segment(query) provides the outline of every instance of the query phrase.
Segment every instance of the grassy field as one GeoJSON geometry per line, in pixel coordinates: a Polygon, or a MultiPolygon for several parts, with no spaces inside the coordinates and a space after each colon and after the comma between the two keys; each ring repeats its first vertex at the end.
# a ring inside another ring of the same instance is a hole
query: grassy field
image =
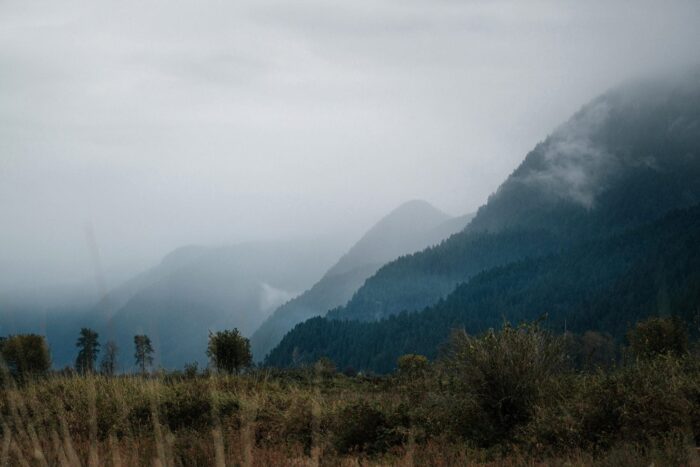
{"type": "Polygon", "coordinates": [[[6,378],[0,398],[0,465],[88,466],[316,465],[700,465],[696,447],[700,434],[700,364],[695,354],[661,354],[629,359],[607,368],[575,369],[563,364],[557,341],[541,333],[513,329],[477,339],[465,338],[439,361],[430,363],[419,357],[407,358],[395,374],[382,377],[348,376],[337,372],[328,364],[293,370],[252,370],[240,375],[164,373],[147,376],[116,376],[53,374],[16,381],[6,378]]]}

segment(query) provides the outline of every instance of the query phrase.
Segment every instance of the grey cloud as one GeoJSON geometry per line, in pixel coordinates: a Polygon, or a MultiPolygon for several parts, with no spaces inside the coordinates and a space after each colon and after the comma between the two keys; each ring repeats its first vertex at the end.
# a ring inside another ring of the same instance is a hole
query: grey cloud
{"type": "Polygon", "coordinates": [[[523,178],[522,183],[536,185],[555,195],[570,199],[588,208],[593,208],[596,196],[605,189],[604,176],[612,171],[615,161],[594,139],[609,117],[609,103],[602,101],[590,105],[580,115],[558,128],[554,135],[546,141],[543,156],[545,163],[544,170],[530,172],[523,178]]]}
{"type": "MultiPolygon", "coordinates": [[[[348,231],[360,232],[406,199],[422,198],[455,215],[475,210],[543,136],[592,97],[629,76],[700,60],[700,5],[696,2],[565,2],[380,0],[284,2],[280,1],[132,3],[111,1],[29,2],[14,0],[0,4],[0,218],[0,290],[30,282],[81,281],[93,274],[82,226],[91,220],[107,274],[115,281],[153,263],[170,250],[184,244],[214,243],[348,231]]],[[[583,205],[592,201],[590,174],[570,171],[565,157],[553,172],[539,175],[552,184],[565,184],[583,205]]],[[[559,150],[572,158],[589,157],[595,151],[577,134],[559,141],[559,150]]]]}

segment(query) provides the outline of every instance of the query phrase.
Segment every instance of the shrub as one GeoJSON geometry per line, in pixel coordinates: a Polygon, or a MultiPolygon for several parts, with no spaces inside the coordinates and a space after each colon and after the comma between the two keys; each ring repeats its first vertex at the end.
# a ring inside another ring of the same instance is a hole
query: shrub
{"type": "Polygon", "coordinates": [[[166,423],[171,430],[187,428],[198,430],[211,426],[212,420],[212,401],[211,394],[204,388],[183,383],[169,387],[164,391],[162,391],[164,396],[159,408],[166,423]]]}
{"type": "Polygon", "coordinates": [[[400,376],[411,379],[424,377],[428,369],[429,365],[428,359],[424,355],[411,354],[407,354],[400,357],[397,362],[397,368],[400,376]]]}
{"type": "Polygon", "coordinates": [[[651,358],[658,355],[669,354],[676,356],[681,356],[687,354],[689,349],[688,338],[686,327],[680,319],[676,317],[654,317],[638,323],[633,329],[629,331],[627,336],[632,353],[639,358],[651,358]]]}
{"type": "Polygon", "coordinates": [[[582,432],[594,447],[606,449],[621,441],[631,442],[643,444],[658,440],[672,433],[678,433],[684,436],[692,436],[692,405],[687,396],[687,389],[696,385],[686,374],[683,362],[668,355],[649,360],[642,360],[634,364],[609,373],[600,373],[586,380],[581,409],[582,432]]]}
{"type": "Polygon", "coordinates": [[[479,337],[468,336],[464,331],[454,332],[441,363],[448,376],[450,389],[475,402],[471,416],[472,420],[464,420],[471,425],[471,432],[477,442],[487,445],[512,439],[515,429],[529,422],[535,407],[544,397],[552,397],[550,384],[557,373],[564,367],[565,357],[562,339],[553,336],[534,325],[511,326],[507,324],[498,332],[491,330],[479,337]]]}
{"type": "Polygon", "coordinates": [[[324,377],[331,377],[335,374],[337,370],[335,365],[332,360],[326,357],[321,357],[314,365],[314,370],[317,375],[324,377]]]}
{"type": "Polygon", "coordinates": [[[249,340],[241,335],[238,329],[234,328],[233,330],[226,330],[213,333],[210,332],[207,354],[218,371],[224,372],[230,374],[235,373],[239,373],[241,369],[250,367],[252,363],[252,357],[249,340]]]}
{"type": "Polygon", "coordinates": [[[184,376],[187,378],[191,379],[196,378],[196,377],[198,373],[198,361],[197,363],[196,361],[191,363],[185,364],[184,369],[184,376]]]}
{"type": "Polygon", "coordinates": [[[582,335],[576,335],[569,333],[565,334],[566,350],[573,364],[576,368],[589,370],[599,368],[608,368],[616,363],[618,356],[617,347],[614,339],[609,333],[602,333],[595,331],[587,331],[582,335]]]}
{"type": "Polygon", "coordinates": [[[20,379],[26,377],[46,374],[50,368],[51,364],[51,360],[48,346],[44,337],[34,334],[29,334],[25,335],[14,335],[0,341],[0,355],[4,361],[10,373],[15,377],[20,379]]]}
{"type": "Polygon", "coordinates": [[[384,452],[390,447],[401,443],[404,439],[402,427],[403,424],[389,418],[380,410],[370,405],[364,400],[347,406],[336,416],[336,424],[334,432],[334,445],[337,451],[343,454],[352,453],[361,453],[374,454],[384,452]]]}

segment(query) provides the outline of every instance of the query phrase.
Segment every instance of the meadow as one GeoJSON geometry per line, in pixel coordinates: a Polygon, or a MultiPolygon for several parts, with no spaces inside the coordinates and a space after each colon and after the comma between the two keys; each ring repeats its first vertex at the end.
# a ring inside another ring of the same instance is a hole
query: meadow
{"type": "Polygon", "coordinates": [[[5,376],[0,403],[2,434],[0,441],[0,465],[87,466],[154,465],[161,466],[244,465],[700,465],[696,447],[700,434],[700,361],[691,348],[643,343],[644,349],[627,346],[620,358],[606,364],[573,365],[566,339],[532,327],[506,328],[477,337],[456,333],[440,358],[433,362],[415,354],[403,357],[393,375],[373,376],[337,371],[328,359],[297,369],[252,369],[237,375],[218,374],[207,370],[112,376],[59,372],[16,379],[5,376]]]}

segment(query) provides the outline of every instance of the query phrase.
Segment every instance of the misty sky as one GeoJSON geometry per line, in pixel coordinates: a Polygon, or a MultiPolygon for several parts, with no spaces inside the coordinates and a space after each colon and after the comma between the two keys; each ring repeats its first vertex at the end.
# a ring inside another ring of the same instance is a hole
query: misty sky
{"type": "Polygon", "coordinates": [[[0,287],[88,279],[93,272],[86,228],[91,227],[106,271],[123,275],[147,267],[176,246],[334,233],[345,230],[357,235],[403,201],[421,197],[454,216],[475,210],[523,158],[526,152],[590,98],[625,79],[660,68],[697,63],[700,57],[700,2],[533,2],[409,0],[297,1],[156,1],[72,2],[3,0],[0,11],[0,287]]]}

